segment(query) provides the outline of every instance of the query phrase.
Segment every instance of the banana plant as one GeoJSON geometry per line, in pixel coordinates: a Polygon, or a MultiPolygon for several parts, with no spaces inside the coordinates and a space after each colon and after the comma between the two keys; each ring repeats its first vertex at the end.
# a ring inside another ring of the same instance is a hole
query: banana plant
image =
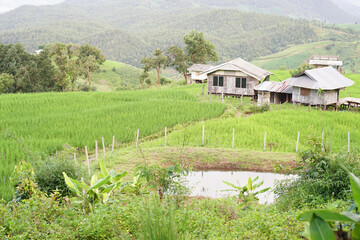
{"type": "Polygon", "coordinates": [[[252,201],[258,201],[257,195],[263,193],[267,192],[270,188],[266,188],[259,191],[255,190],[260,187],[265,183],[262,181],[256,184],[254,183],[260,178],[258,177],[254,178],[256,179],[251,179],[251,176],[248,180],[248,181],[247,185],[243,186],[244,187],[238,186],[226,181],[222,181],[228,186],[232,187],[232,189],[228,189],[224,191],[234,191],[237,193],[238,197],[242,202],[243,205],[248,203],[252,201]]]}
{"type": "MultiPolygon", "coordinates": [[[[335,234],[327,222],[331,222],[348,223],[352,225],[352,230],[350,234],[353,240],[360,240],[360,215],[352,212],[345,212],[341,213],[333,211],[325,210],[313,210],[305,212],[298,216],[298,220],[303,221],[310,222],[310,240],[328,240],[343,239],[341,238],[336,238],[335,234]]],[[[353,198],[358,208],[360,207],[360,179],[352,173],[346,169],[349,175],[353,198]]],[[[338,234],[345,234],[341,230],[335,233],[338,234]]]]}
{"type": "Polygon", "coordinates": [[[99,176],[95,174],[91,177],[90,185],[87,185],[84,181],[80,181],[70,178],[64,171],[63,173],[65,180],[65,182],[69,188],[75,192],[77,196],[77,200],[71,202],[75,204],[80,204],[88,210],[92,210],[95,204],[100,203],[106,203],[109,199],[116,189],[123,188],[128,184],[126,183],[122,183],[122,179],[128,174],[126,171],[118,174],[113,170],[108,171],[102,161],[98,164],[100,165],[101,173],[99,176]]]}

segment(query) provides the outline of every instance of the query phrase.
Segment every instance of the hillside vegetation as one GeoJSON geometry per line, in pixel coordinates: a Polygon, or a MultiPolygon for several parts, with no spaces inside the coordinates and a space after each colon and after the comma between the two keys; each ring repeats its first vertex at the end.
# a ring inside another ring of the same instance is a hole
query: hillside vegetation
{"type": "Polygon", "coordinates": [[[266,69],[276,69],[285,68],[292,69],[297,67],[308,60],[312,55],[322,55],[339,56],[343,63],[343,69],[348,73],[354,73],[359,72],[360,66],[360,42],[358,41],[351,42],[333,41],[323,41],[314,43],[298,45],[289,48],[283,51],[270,55],[262,57],[256,58],[251,62],[255,64],[266,69]]]}
{"type": "MultiPolygon", "coordinates": [[[[182,45],[184,35],[192,29],[204,32],[207,39],[214,43],[221,61],[226,61],[238,57],[242,57],[248,60],[258,57],[273,54],[283,50],[290,46],[323,40],[356,41],[359,34],[345,29],[330,27],[326,25],[318,25],[302,20],[259,13],[242,12],[238,9],[253,10],[247,1],[240,2],[230,1],[221,2],[209,1],[191,1],[184,0],[179,2],[165,1],[150,2],[142,0],[134,1],[124,1],[120,4],[116,1],[70,1],[54,6],[47,6],[37,7],[25,6],[5,14],[0,14],[0,42],[7,43],[21,42],[30,51],[36,50],[38,46],[56,42],[69,42],[82,44],[87,43],[99,47],[107,58],[137,66],[140,66],[140,60],[149,55],[157,48],[165,49],[173,44],[182,45]]],[[[269,6],[273,6],[278,9],[293,9],[295,2],[286,0],[272,4],[260,0],[258,4],[269,10],[268,12],[275,13],[269,6]],[[284,5],[284,8],[278,8],[277,5],[284,5]]],[[[306,12],[315,7],[310,0],[309,2],[306,12]]],[[[323,2],[318,6],[325,6],[323,2]]]]}

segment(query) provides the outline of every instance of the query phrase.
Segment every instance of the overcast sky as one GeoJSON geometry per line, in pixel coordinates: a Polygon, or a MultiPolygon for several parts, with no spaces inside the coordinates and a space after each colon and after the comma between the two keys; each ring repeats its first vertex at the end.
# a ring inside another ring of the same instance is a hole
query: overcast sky
{"type": "Polygon", "coordinates": [[[0,0],[0,12],[3,12],[11,10],[18,7],[22,5],[46,5],[59,3],[65,1],[63,0],[0,0]]]}

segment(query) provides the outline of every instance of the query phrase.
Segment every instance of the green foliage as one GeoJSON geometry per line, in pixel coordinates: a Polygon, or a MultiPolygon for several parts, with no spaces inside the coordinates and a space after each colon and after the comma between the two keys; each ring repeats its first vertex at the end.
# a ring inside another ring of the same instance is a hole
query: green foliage
{"type": "Polygon", "coordinates": [[[1,75],[0,73],[0,93],[4,93],[8,92],[15,82],[14,80],[14,76],[6,73],[2,73],[1,75]]]}
{"type": "Polygon", "coordinates": [[[174,66],[178,72],[182,74],[184,76],[185,80],[185,86],[187,83],[187,78],[188,70],[187,70],[190,65],[189,60],[189,56],[185,54],[185,52],[179,47],[175,45],[169,47],[166,52],[170,60],[170,66],[174,66]]]}
{"type": "Polygon", "coordinates": [[[162,203],[155,199],[148,202],[144,202],[143,205],[138,208],[138,214],[140,221],[139,233],[138,234],[137,239],[150,240],[174,240],[185,239],[184,236],[180,236],[178,233],[176,223],[175,208],[174,203],[170,201],[167,206],[162,205],[162,203]]]}
{"type": "Polygon", "coordinates": [[[167,168],[157,165],[152,165],[150,166],[146,164],[145,165],[141,165],[137,167],[136,173],[140,178],[144,178],[148,183],[151,186],[158,192],[160,200],[163,200],[165,194],[176,195],[182,195],[187,192],[187,188],[184,186],[183,182],[182,177],[189,173],[188,171],[178,164],[172,166],[167,168]]]}
{"type": "Polygon", "coordinates": [[[80,165],[75,165],[73,159],[60,158],[54,157],[50,157],[35,164],[35,173],[36,181],[40,188],[43,192],[50,196],[52,193],[59,192],[63,196],[71,196],[72,192],[69,189],[66,184],[62,173],[66,172],[68,176],[72,178],[77,180],[81,179],[81,176],[85,176],[84,168],[80,165]]]}
{"type": "MultiPolygon", "coordinates": [[[[336,212],[327,210],[314,210],[305,212],[298,216],[299,221],[310,221],[310,230],[311,240],[326,239],[335,239],[335,236],[332,230],[326,221],[334,222],[334,221],[342,223],[347,222],[352,223],[351,235],[352,239],[359,239],[360,214],[356,214],[351,211],[347,211],[343,213],[336,212]]],[[[349,177],[352,191],[352,195],[356,206],[359,206],[360,202],[360,179],[351,172],[342,164],[340,164],[343,169],[347,172],[349,177]]],[[[345,235],[346,238],[348,234],[343,234],[343,230],[340,224],[340,231],[336,232],[345,235]]]]}
{"type": "Polygon", "coordinates": [[[276,191],[275,189],[276,194],[280,196],[279,202],[283,203],[286,205],[296,204],[298,206],[305,204],[314,205],[320,202],[325,202],[338,199],[347,200],[349,196],[348,187],[350,183],[347,177],[347,172],[343,169],[338,167],[338,163],[342,163],[349,168],[355,173],[359,173],[359,157],[357,154],[351,155],[347,155],[337,154],[333,156],[329,153],[329,149],[325,139],[323,142],[322,139],[315,136],[311,135],[308,143],[311,149],[300,153],[299,158],[298,166],[293,172],[293,174],[297,174],[299,178],[294,181],[288,181],[278,184],[276,191]]]}
{"type": "Polygon", "coordinates": [[[145,71],[148,71],[153,68],[156,70],[158,78],[158,86],[162,85],[161,84],[161,79],[160,75],[162,70],[168,66],[169,62],[168,63],[168,58],[165,56],[164,55],[162,50],[160,49],[156,49],[154,52],[153,57],[147,57],[141,60],[141,62],[144,66],[145,71]]]}
{"type": "Polygon", "coordinates": [[[209,41],[205,39],[204,34],[195,30],[192,30],[192,31],[184,36],[185,50],[185,51],[188,56],[191,63],[200,63],[204,64],[207,62],[211,61],[215,62],[219,60],[218,56],[215,50],[215,46],[209,41]]]}
{"type": "Polygon", "coordinates": [[[15,166],[14,171],[12,175],[10,180],[11,184],[15,189],[14,197],[13,201],[18,202],[36,196],[40,194],[40,191],[38,186],[35,181],[35,175],[34,170],[30,164],[23,160],[21,160],[18,165],[15,166]]]}
{"type": "Polygon", "coordinates": [[[312,67],[308,64],[304,63],[296,69],[290,70],[289,72],[291,76],[294,76],[302,74],[307,70],[309,70],[313,68],[314,67],[312,67]]]}
{"type": "Polygon", "coordinates": [[[241,186],[237,186],[231,183],[224,181],[223,182],[227,185],[233,188],[226,191],[234,191],[238,194],[237,197],[242,203],[242,205],[248,204],[251,203],[256,202],[259,200],[256,196],[259,194],[264,193],[270,190],[270,188],[266,188],[259,191],[256,191],[256,189],[262,186],[264,182],[262,181],[259,183],[255,184],[255,183],[259,178],[259,176],[252,180],[250,177],[248,180],[248,184],[242,187],[241,186]]]}
{"type": "Polygon", "coordinates": [[[127,175],[127,171],[118,174],[113,170],[108,171],[102,161],[98,164],[100,165],[101,173],[98,177],[96,174],[91,177],[90,185],[87,185],[84,181],[80,181],[70,178],[64,171],[63,174],[65,181],[66,185],[73,191],[80,200],[78,201],[73,201],[74,204],[79,204],[87,211],[92,211],[97,203],[106,203],[111,195],[113,195],[115,190],[119,189],[123,189],[127,184],[122,183],[123,178],[127,175]]]}

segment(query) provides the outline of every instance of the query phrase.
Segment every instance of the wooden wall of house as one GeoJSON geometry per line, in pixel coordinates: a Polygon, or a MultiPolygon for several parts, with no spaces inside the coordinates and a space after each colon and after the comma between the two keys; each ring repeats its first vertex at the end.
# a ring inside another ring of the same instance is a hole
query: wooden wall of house
{"type": "Polygon", "coordinates": [[[323,91],[320,97],[317,90],[303,89],[298,87],[294,87],[293,89],[293,93],[292,100],[297,103],[307,104],[316,105],[328,105],[336,103],[338,100],[338,90],[323,91]],[[310,91],[309,95],[305,94],[310,91]]]}
{"type": "Polygon", "coordinates": [[[270,100],[271,96],[270,92],[260,91],[258,93],[258,103],[257,105],[259,106],[268,105],[272,102],[270,100]]]}
{"type": "Polygon", "coordinates": [[[241,72],[229,71],[218,71],[214,73],[209,75],[208,76],[208,92],[214,94],[220,94],[224,93],[226,95],[250,96],[254,96],[255,93],[254,88],[261,82],[246,74],[241,72]],[[213,86],[213,77],[215,76],[223,76],[224,78],[224,86],[222,87],[217,86],[213,86]],[[246,87],[247,88],[236,88],[236,78],[240,78],[247,78],[246,87]]]}

